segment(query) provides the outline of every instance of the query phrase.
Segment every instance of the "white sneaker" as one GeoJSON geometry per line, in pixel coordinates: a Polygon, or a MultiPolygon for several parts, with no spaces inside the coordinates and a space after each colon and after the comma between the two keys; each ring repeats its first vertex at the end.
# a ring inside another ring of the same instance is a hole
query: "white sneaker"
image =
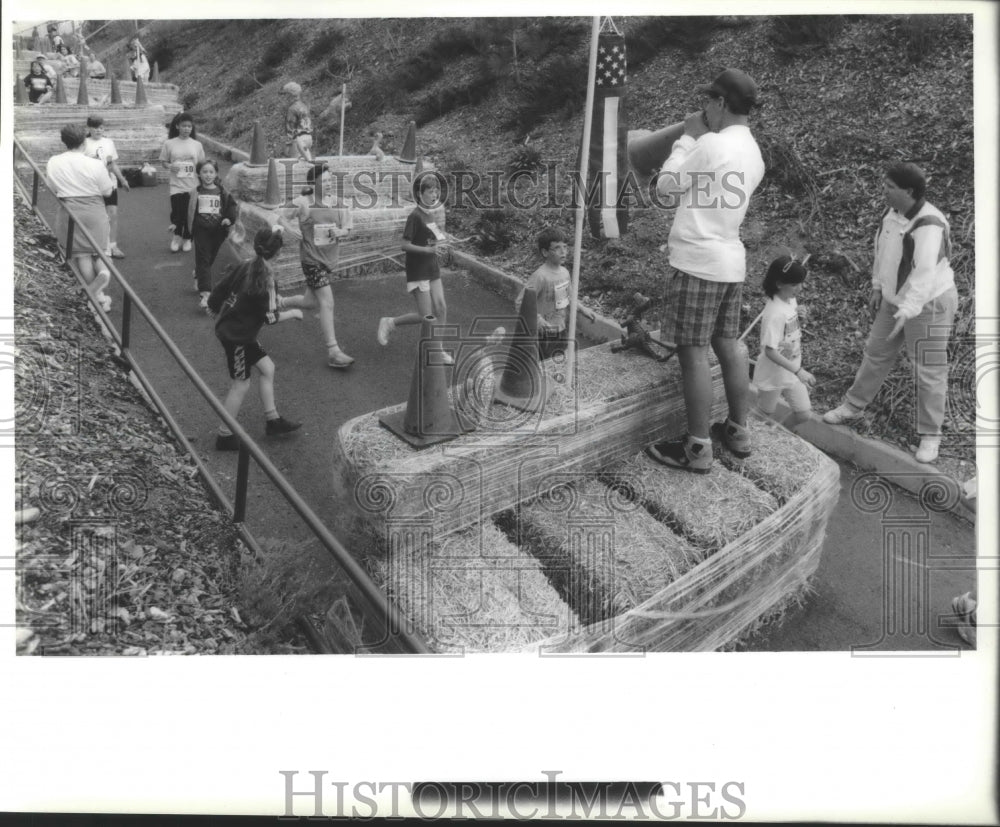
{"type": "Polygon", "coordinates": [[[394,323],[392,317],[382,317],[379,322],[377,334],[377,339],[380,345],[385,346],[388,344],[389,337],[394,327],[394,323]]]}
{"type": "Polygon", "coordinates": [[[109,285],[111,276],[109,270],[101,270],[96,275],[89,287],[91,293],[97,296],[103,293],[106,287],[109,285]]]}
{"type": "Polygon", "coordinates": [[[823,414],[823,421],[829,424],[839,424],[861,418],[863,411],[856,409],[848,403],[844,402],[839,406],[823,414]]]}
{"type": "Polygon", "coordinates": [[[191,251],[192,247],[192,243],[190,239],[183,239],[182,250],[185,252],[191,251]]]}
{"type": "Polygon", "coordinates": [[[931,463],[938,459],[941,436],[926,436],[921,438],[920,444],[915,453],[915,458],[918,462],[925,463],[931,463]]]}
{"type": "Polygon", "coordinates": [[[104,313],[110,312],[112,305],[112,299],[102,291],[95,296],[104,313]]]}
{"type": "Polygon", "coordinates": [[[209,292],[200,292],[200,298],[199,307],[203,309],[209,309],[208,301],[210,294],[209,292]]]}
{"type": "Polygon", "coordinates": [[[449,366],[454,365],[454,360],[450,353],[446,351],[441,351],[441,359],[442,363],[449,366]]]}
{"type": "Polygon", "coordinates": [[[171,240],[170,245],[170,251],[176,253],[181,249],[181,240],[179,236],[174,235],[171,240]]]}

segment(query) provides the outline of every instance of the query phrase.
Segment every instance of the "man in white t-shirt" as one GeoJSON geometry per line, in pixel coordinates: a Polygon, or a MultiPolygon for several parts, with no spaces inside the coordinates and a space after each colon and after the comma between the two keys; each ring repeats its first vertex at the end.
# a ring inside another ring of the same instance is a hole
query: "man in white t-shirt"
{"type": "Polygon", "coordinates": [[[657,179],[657,194],[678,204],[668,240],[669,267],[661,340],[677,345],[687,416],[688,435],[680,439],[663,441],[647,447],[647,454],[664,465],[707,474],[713,465],[710,426],[712,383],[708,356],[710,344],[719,360],[729,408],[729,419],[712,427],[728,450],[740,458],[750,456],[750,437],[745,426],[750,402],[748,362],[738,342],[742,287],[746,271],[746,257],[739,233],[752,194],[764,176],[764,162],[748,125],[748,113],[758,102],[755,82],[740,70],[728,69],[697,90],[708,97],[703,109],[686,117],[683,135],[677,139],[657,179]]]}

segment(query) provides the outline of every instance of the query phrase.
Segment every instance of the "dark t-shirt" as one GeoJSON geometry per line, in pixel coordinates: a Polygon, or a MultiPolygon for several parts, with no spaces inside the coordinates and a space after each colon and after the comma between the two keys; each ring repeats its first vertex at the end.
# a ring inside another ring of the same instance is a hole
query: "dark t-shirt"
{"type": "MultiPolygon", "coordinates": [[[[432,280],[440,278],[440,273],[437,255],[406,252],[405,257],[406,282],[413,282],[425,280],[432,280]]],[[[427,247],[429,239],[436,238],[433,232],[428,226],[428,218],[422,210],[418,208],[409,213],[403,234],[403,239],[416,246],[427,247]]]]}

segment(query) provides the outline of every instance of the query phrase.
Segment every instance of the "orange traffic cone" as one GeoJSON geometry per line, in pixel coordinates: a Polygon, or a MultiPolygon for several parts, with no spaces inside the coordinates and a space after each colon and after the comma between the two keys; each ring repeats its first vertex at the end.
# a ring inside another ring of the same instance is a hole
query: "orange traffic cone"
{"type": "Polygon", "coordinates": [[[141,78],[137,78],[136,83],[135,107],[147,106],[148,102],[143,82],[141,78]]]}
{"type": "Polygon", "coordinates": [[[494,401],[526,412],[537,412],[544,404],[553,390],[547,386],[545,372],[540,362],[537,338],[537,298],[535,289],[527,288],[524,293],[520,310],[520,315],[515,327],[502,377],[494,395],[494,401]]]}
{"type": "Polygon", "coordinates": [[[402,152],[397,156],[397,160],[406,163],[414,163],[416,160],[416,146],[415,148],[416,136],[415,132],[416,126],[415,121],[410,121],[407,133],[404,142],[402,152]]]}
{"type": "Polygon", "coordinates": [[[435,329],[435,316],[425,316],[406,409],[379,418],[380,424],[417,449],[423,448],[458,437],[466,430],[471,430],[471,425],[462,426],[448,398],[448,380],[440,329],[435,329]]]}
{"type": "Polygon", "coordinates": [[[62,76],[61,74],[57,76],[55,95],[55,102],[65,104],[68,102],[62,76]]]}
{"type": "Polygon", "coordinates": [[[121,104],[122,102],[120,87],[116,76],[112,71],[110,79],[110,104],[121,104]]]}
{"type": "Polygon", "coordinates": [[[21,75],[15,75],[15,100],[17,104],[27,104],[29,101],[26,89],[20,76],[21,75]]]}
{"type": "Polygon", "coordinates": [[[154,60],[151,73],[150,81],[154,83],[159,83],[159,73],[158,62],[154,60]]]}
{"type": "Polygon", "coordinates": [[[81,64],[81,71],[79,79],[79,85],[77,99],[77,105],[89,106],[89,99],[87,87],[87,83],[86,68],[85,64],[81,64]]]}
{"type": "Polygon", "coordinates": [[[259,121],[255,121],[250,155],[249,166],[262,166],[268,163],[268,157],[263,133],[259,121]]]}
{"type": "Polygon", "coordinates": [[[282,205],[283,201],[278,181],[277,164],[273,157],[268,160],[268,171],[266,189],[264,197],[261,205],[266,208],[273,209],[282,205]]]}

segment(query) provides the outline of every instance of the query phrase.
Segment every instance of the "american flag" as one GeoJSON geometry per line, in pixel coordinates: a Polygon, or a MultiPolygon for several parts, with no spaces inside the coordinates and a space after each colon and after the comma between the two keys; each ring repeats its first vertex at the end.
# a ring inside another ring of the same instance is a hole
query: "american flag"
{"type": "Polygon", "coordinates": [[[617,32],[603,32],[599,34],[594,93],[594,108],[590,144],[590,153],[587,192],[594,191],[594,196],[588,203],[587,215],[592,235],[598,238],[618,238],[627,231],[628,209],[621,192],[628,168],[627,153],[627,121],[626,98],[627,70],[624,36],[617,32]]]}

